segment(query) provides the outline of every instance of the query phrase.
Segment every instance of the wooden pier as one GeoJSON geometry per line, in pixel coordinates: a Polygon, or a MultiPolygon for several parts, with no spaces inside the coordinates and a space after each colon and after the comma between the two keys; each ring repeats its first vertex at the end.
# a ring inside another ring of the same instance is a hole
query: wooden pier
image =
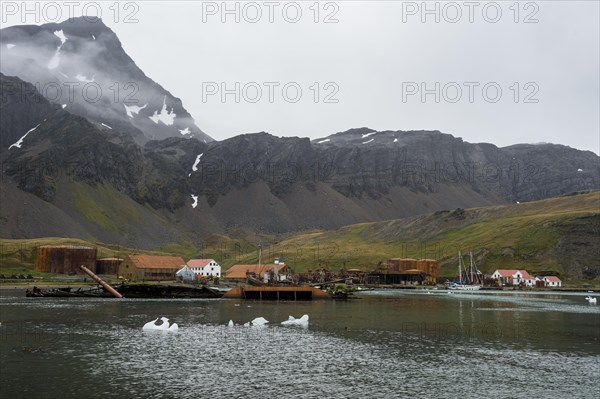
{"type": "Polygon", "coordinates": [[[329,299],[329,295],[324,291],[317,288],[306,286],[241,286],[232,289],[225,294],[223,298],[237,298],[255,300],[295,301],[300,300],[329,299]]]}

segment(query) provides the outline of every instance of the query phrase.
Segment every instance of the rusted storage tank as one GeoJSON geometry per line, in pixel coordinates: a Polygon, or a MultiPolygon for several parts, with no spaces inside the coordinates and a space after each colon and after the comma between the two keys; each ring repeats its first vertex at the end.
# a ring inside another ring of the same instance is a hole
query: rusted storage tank
{"type": "Polygon", "coordinates": [[[96,274],[114,275],[118,274],[118,268],[123,259],[119,258],[101,258],[96,261],[96,274]]]}
{"type": "Polygon", "coordinates": [[[65,246],[41,246],[37,248],[34,269],[36,271],[57,273],[66,274],[83,274],[79,267],[82,265],[94,272],[96,271],[96,262],[97,250],[95,247],[75,246],[65,246]]]}

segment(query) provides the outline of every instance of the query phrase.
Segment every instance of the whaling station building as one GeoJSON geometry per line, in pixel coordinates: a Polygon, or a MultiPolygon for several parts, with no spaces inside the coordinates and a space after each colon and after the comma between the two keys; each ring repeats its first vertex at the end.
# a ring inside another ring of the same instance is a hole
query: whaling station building
{"type": "Polygon", "coordinates": [[[45,272],[65,274],[71,275],[76,274],[84,274],[80,268],[81,264],[96,273],[96,265],[97,249],[93,247],[61,245],[55,246],[50,245],[37,247],[35,259],[34,270],[40,272],[45,272]]]}
{"type": "Polygon", "coordinates": [[[369,274],[370,279],[375,279],[382,284],[401,284],[410,285],[426,283],[435,283],[439,270],[439,266],[438,261],[431,259],[394,258],[389,258],[386,265],[380,265],[373,273],[369,274]]]}
{"type": "Polygon", "coordinates": [[[156,280],[160,279],[167,280],[171,280],[175,278],[175,273],[187,264],[181,257],[167,256],[129,255],[120,264],[118,269],[119,275],[126,279],[133,280],[156,280]]]}
{"type": "Polygon", "coordinates": [[[271,276],[277,275],[277,279],[280,281],[286,280],[290,278],[292,273],[290,267],[284,263],[279,261],[271,264],[241,264],[233,266],[225,272],[225,277],[230,281],[246,281],[247,274],[254,274],[258,280],[269,280],[271,276]]]}

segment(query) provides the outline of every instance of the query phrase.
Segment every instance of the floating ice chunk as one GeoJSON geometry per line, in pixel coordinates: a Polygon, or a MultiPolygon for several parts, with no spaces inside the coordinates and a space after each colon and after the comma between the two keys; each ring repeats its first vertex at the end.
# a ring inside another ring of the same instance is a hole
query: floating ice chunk
{"type": "Polygon", "coordinates": [[[15,44],[6,44],[7,49],[9,50],[16,46],[15,44]]]}
{"type": "Polygon", "coordinates": [[[396,137],[393,142],[397,142],[398,140],[396,137]]]}
{"type": "Polygon", "coordinates": [[[140,107],[136,105],[129,106],[125,104],[123,104],[126,110],[128,117],[133,118],[133,114],[138,114],[140,110],[144,109],[147,105],[146,103],[144,106],[140,107]]]}
{"type": "Polygon", "coordinates": [[[329,139],[325,139],[317,142],[319,143],[317,144],[326,143],[324,142],[328,142],[331,140],[329,139]]]}
{"type": "Polygon", "coordinates": [[[56,30],[58,31],[54,31],[54,35],[58,37],[61,41],[61,44],[63,44],[65,43],[67,39],[65,35],[64,34],[63,30],[56,30]]]}
{"type": "Polygon", "coordinates": [[[374,139],[370,139],[370,140],[364,142],[361,144],[367,144],[374,141],[374,139]]]}
{"type": "Polygon", "coordinates": [[[82,82],[91,83],[95,81],[95,79],[93,75],[91,79],[89,79],[85,76],[80,74],[78,74],[74,77],[78,80],[82,82]]]}
{"type": "Polygon", "coordinates": [[[16,142],[7,148],[10,150],[13,147],[21,148],[22,143],[26,136],[35,130],[41,125],[39,123],[38,125],[31,129],[16,142]]]}
{"type": "Polygon", "coordinates": [[[231,319],[228,324],[228,327],[233,327],[234,325],[233,321],[231,319]]]}
{"type": "Polygon", "coordinates": [[[191,134],[191,132],[189,128],[189,127],[184,128],[186,129],[180,129],[179,132],[183,135],[187,135],[191,134]]]}
{"type": "Polygon", "coordinates": [[[194,171],[194,172],[198,170],[198,165],[202,156],[203,156],[203,153],[202,153],[198,155],[192,167],[192,171],[194,171]]]}
{"type": "Polygon", "coordinates": [[[280,324],[285,325],[306,326],[307,326],[309,321],[309,316],[305,314],[300,319],[296,319],[292,316],[290,315],[288,319],[280,324]]]}
{"type": "Polygon", "coordinates": [[[101,123],[101,125],[107,128],[112,130],[112,126],[111,128],[110,126],[103,123],[101,123]]]}
{"type": "Polygon", "coordinates": [[[145,324],[142,329],[145,330],[151,330],[156,329],[157,325],[155,324],[158,319],[157,317],[154,321],[151,321],[145,324]]]}
{"type": "Polygon", "coordinates": [[[577,171],[578,172],[582,172],[583,171],[580,167],[577,171]]]}
{"type": "Polygon", "coordinates": [[[196,208],[198,204],[198,196],[192,194],[191,196],[193,200],[192,207],[192,208],[196,208]]]}
{"type": "Polygon", "coordinates": [[[160,112],[155,111],[153,115],[148,118],[157,124],[161,122],[168,126],[173,125],[176,115],[173,111],[172,106],[170,111],[167,111],[166,98],[165,94],[163,101],[163,106],[160,112]]]}
{"type": "Polygon", "coordinates": [[[243,326],[245,327],[249,327],[250,326],[250,322],[246,322],[246,324],[245,322],[243,326]]]}
{"type": "Polygon", "coordinates": [[[362,134],[362,137],[360,138],[365,138],[370,136],[378,132],[370,132],[372,133],[362,134]]]}
{"type": "Polygon", "coordinates": [[[67,104],[62,104],[62,109],[65,109],[67,106],[67,104]]]}
{"type": "Polygon", "coordinates": [[[157,326],[156,321],[158,321],[158,318],[153,321],[147,323],[143,326],[142,330],[145,331],[169,331],[173,332],[178,331],[178,326],[175,322],[174,324],[170,326],[169,321],[169,319],[165,317],[161,317],[162,323],[158,325],[157,326]]]}
{"type": "Polygon", "coordinates": [[[269,321],[262,317],[260,317],[253,319],[251,322],[253,326],[261,326],[266,324],[270,322],[269,321]]]}

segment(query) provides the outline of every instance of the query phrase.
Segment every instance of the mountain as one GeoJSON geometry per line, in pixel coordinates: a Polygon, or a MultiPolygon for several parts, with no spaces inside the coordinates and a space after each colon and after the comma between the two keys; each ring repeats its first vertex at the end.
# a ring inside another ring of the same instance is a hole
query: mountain
{"type": "Polygon", "coordinates": [[[600,158],[594,153],[552,144],[522,144],[501,148],[485,143],[471,143],[438,131],[377,131],[367,128],[352,129],[315,140],[296,137],[276,137],[265,132],[240,135],[217,143],[197,129],[181,102],[144,75],[124,51],[116,35],[99,20],[93,23],[80,18],[56,24],[4,28],[0,33],[2,51],[0,81],[0,189],[0,236],[12,238],[63,236],[148,248],[183,242],[196,245],[211,236],[241,232],[281,235],[313,229],[333,229],[356,223],[403,218],[444,210],[532,201],[580,191],[600,189],[600,158]],[[65,93],[56,99],[51,93],[48,82],[63,85],[74,75],[79,83],[99,84],[104,93],[110,82],[136,82],[141,105],[148,104],[136,114],[127,102],[102,99],[94,104],[76,96],[63,104],[65,93]],[[181,134],[187,127],[191,134],[181,134]]]}
{"type": "MultiPolygon", "coordinates": [[[[13,26],[0,30],[0,46],[2,53],[0,60],[0,71],[6,75],[13,75],[34,84],[40,93],[50,101],[65,107],[74,113],[132,134],[139,142],[170,137],[193,137],[206,143],[213,140],[199,129],[181,101],[147,76],[124,51],[116,34],[99,19],[87,17],[69,19],[63,22],[40,25],[13,26]]],[[[12,90],[29,93],[29,88],[16,87],[12,90]]]]}

